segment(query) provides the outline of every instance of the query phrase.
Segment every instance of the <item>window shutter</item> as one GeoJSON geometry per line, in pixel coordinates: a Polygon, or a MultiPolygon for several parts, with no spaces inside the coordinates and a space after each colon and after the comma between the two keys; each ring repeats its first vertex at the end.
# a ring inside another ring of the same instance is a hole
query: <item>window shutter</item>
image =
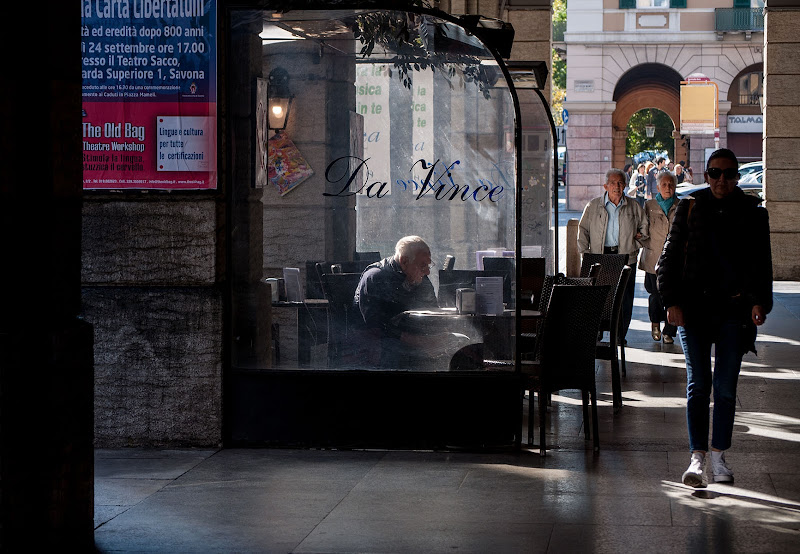
{"type": "Polygon", "coordinates": [[[750,0],[734,0],[733,7],[736,8],[750,8],[751,4],[750,0]]]}
{"type": "Polygon", "coordinates": [[[687,0],[670,0],[670,7],[673,8],[686,8],[687,4],[687,0]]]}
{"type": "Polygon", "coordinates": [[[619,9],[631,9],[636,7],[636,0],[619,0],[619,9]]]}

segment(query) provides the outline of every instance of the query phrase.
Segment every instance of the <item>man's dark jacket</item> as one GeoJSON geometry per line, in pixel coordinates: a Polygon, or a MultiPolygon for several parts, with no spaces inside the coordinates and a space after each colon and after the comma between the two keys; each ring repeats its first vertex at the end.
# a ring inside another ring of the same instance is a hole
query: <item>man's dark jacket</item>
{"type": "Polygon", "coordinates": [[[394,336],[400,332],[391,326],[391,321],[393,317],[407,310],[432,309],[438,307],[434,287],[426,275],[420,284],[409,289],[404,287],[406,276],[392,255],[365,268],[355,294],[355,302],[359,307],[367,328],[379,329],[384,336],[394,336]]]}

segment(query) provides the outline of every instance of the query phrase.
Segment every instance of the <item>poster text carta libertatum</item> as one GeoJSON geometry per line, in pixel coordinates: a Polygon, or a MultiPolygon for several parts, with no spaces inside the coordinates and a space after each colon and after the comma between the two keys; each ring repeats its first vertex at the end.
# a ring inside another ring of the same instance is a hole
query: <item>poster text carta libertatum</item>
{"type": "Polygon", "coordinates": [[[204,0],[81,0],[82,17],[88,18],[95,17],[103,19],[133,18],[137,19],[164,18],[182,18],[199,17],[204,15],[204,0]]]}

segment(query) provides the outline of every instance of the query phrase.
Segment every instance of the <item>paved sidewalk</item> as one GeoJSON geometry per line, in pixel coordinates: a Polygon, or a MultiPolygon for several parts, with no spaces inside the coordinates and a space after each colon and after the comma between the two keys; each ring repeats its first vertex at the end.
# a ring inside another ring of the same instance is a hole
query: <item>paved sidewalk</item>
{"type": "Polygon", "coordinates": [[[650,337],[642,272],[638,272],[637,296],[629,339],[627,377],[623,381],[624,409],[613,416],[608,362],[598,362],[598,375],[601,453],[594,455],[583,439],[578,395],[553,396],[548,456],[542,459],[536,450],[500,454],[252,449],[212,450],[100,450],[96,451],[95,530],[96,545],[101,552],[634,552],[762,552],[800,552],[800,283],[775,283],[775,308],[758,336],[758,356],[747,354],[740,379],[734,445],[727,457],[736,474],[735,485],[713,485],[699,491],[683,486],[679,480],[689,460],[685,419],[685,371],[680,346],[654,343],[650,337]]]}

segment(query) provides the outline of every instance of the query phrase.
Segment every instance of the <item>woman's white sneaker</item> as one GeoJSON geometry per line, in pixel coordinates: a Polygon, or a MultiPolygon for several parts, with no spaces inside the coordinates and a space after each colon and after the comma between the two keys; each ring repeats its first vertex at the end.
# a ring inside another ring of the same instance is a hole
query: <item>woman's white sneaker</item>
{"type": "Polygon", "coordinates": [[[700,452],[692,452],[691,461],[687,470],[683,473],[682,480],[683,484],[695,488],[704,487],[707,485],[704,481],[704,471],[705,455],[700,452]]]}
{"type": "Polygon", "coordinates": [[[731,469],[725,461],[724,452],[711,451],[711,455],[712,469],[714,482],[721,483],[734,481],[733,473],[731,469]]]}

